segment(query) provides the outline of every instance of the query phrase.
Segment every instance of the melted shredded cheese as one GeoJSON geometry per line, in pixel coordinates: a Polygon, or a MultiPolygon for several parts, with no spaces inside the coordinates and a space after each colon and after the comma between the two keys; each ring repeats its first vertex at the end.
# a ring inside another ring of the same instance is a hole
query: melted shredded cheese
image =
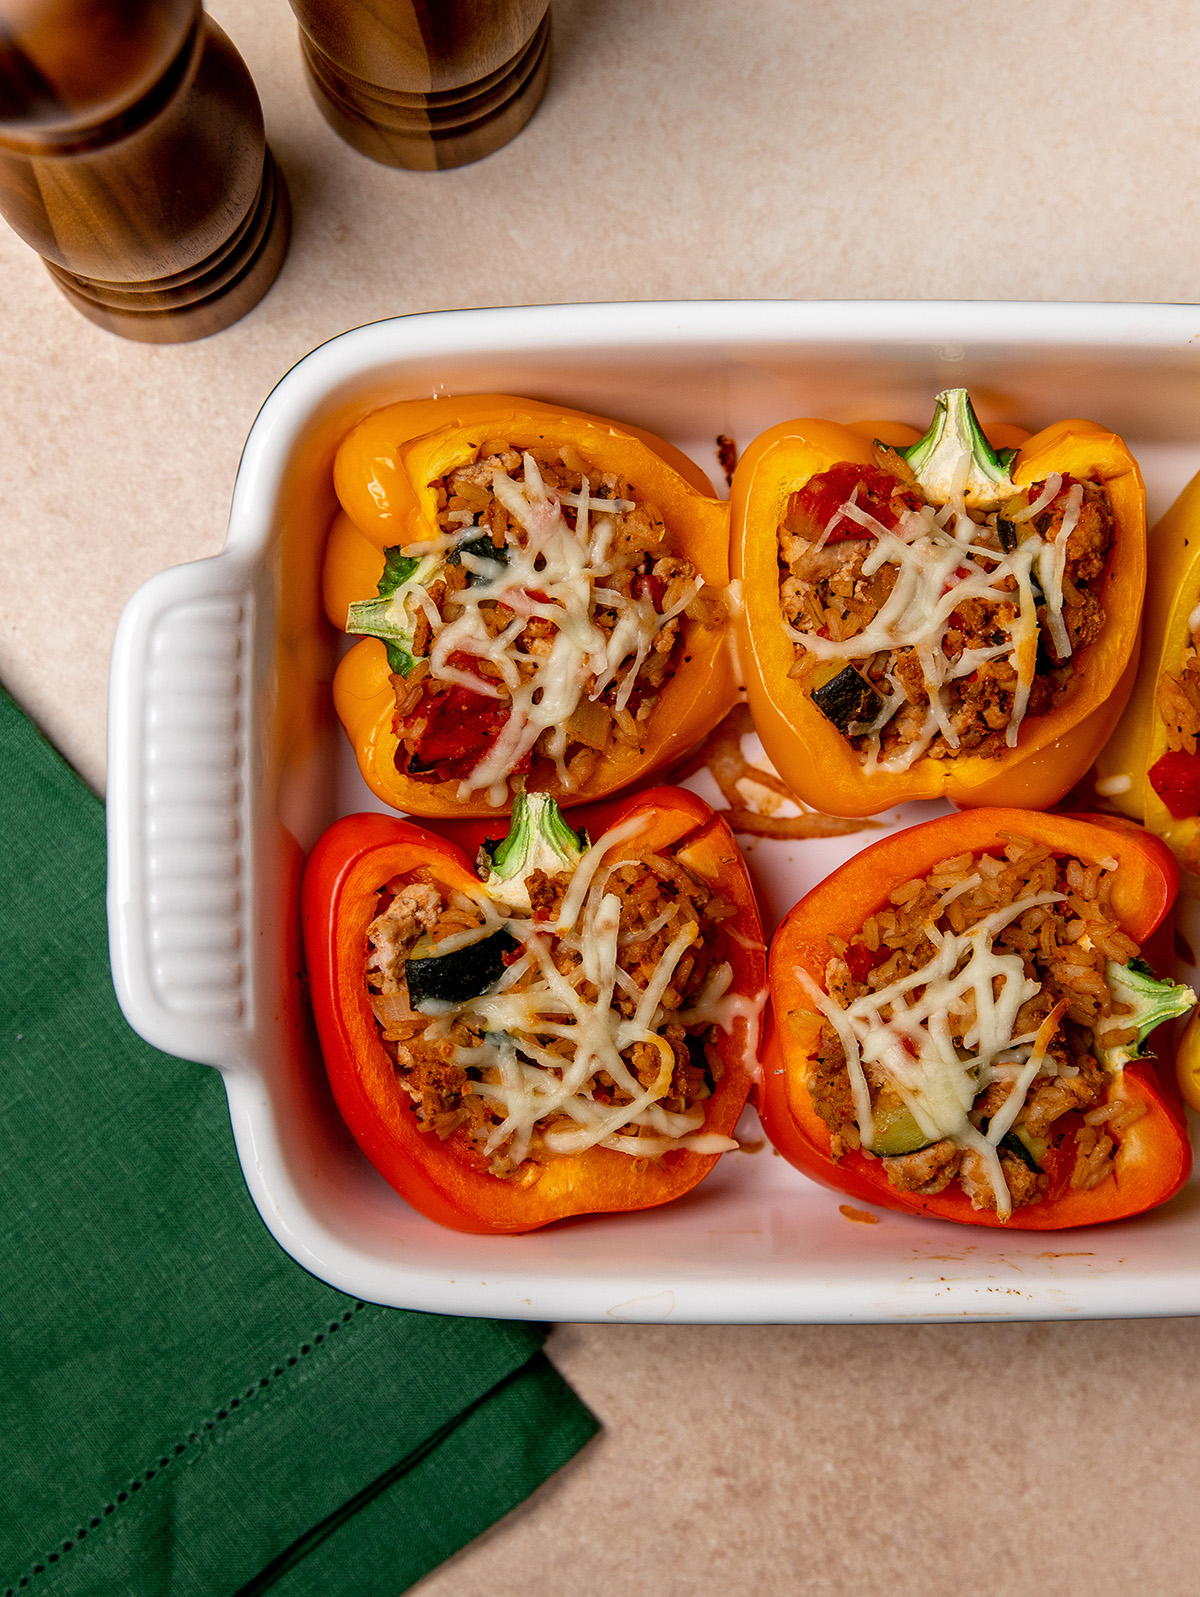
{"type": "Polygon", "coordinates": [[[685,922],[670,939],[643,990],[622,965],[622,952],[648,936],[622,937],[619,896],[607,890],[609,877],[625,861],[625,847],[643,826],[637,816],[608,829],[578,863],[557,922],[539,923],[522,916],[489,919],[489,926],[503,925],[521,945],[520,955],[488,992],[462,1003],[424,1001],[418,1008],[431,1018],[424,1034],[430,1043],[445,1041],[453,1064],[485,1070],[490,1079],[471,1081],[468,1090],[489,1099],[503,1117],[491,1131],[483,1151],[519,1163],[528,1155],[536,1129],[551,1154],[576,1154],[597,1145],[640,1158],[655,1158],[678,1148],[711,1155],[737,1148],[733,1138],[703,1131],[706,1109],[702,1102],[678,1113],[662,1108],[674,1076],[675,1054],[658,1030],[671,1022],[690,1028],[716,1026],[731,1034],[738,1018],[745,1019],[747,1058],[752,1053],[755,1021],[766,997],[732,992],[733,970],[727,962],[715,966],[688,1010],[667,1011],[661,1001],[682,956],[702,934],[696,921],[685,922]],[[656,1076],[646,1085],[630,1068],[621,1054],[641,1042],[660,1054],[656,1076]],[[606,1105],[593,1097],[595,1077],[603,1071],[629,1102],[606,1105]],[[484,1039],[476,1048],[452,1040],[454,1022],[464,1018],[482,1028],[484,1039]],[[564,975],[552,959],[551,935],[580,958],[564,975]],[[625,1019],[613,1004],[619,990],[634,1000],[634,1015],[625,1019]],[[571,1123],[546,1130],[540,1124],[552,1116],[571,1123]],[[570,1045],[565,1055],[547,1046],[565,1040],[570,1045]],[[586,983],[596,990],[594,998],[582,990],[586,983]]]}
{"type": "Polygon", "coordinates": [[[868,1074],[884,1078],[901,1098],[929,1142],[949,1140],[980,1155],[995,1195],[999,1217],[1009,1217],[1013,1205],[997,1149],[1019,1112],[1036,1077],[1046,1066],[1046,1054],[1064,1005],[1058,1007],[1036,1033],[1015,1034],[1019,1008],[1041,990],[1041,984],[1027,977],[1021,955],[997,951],[993,942],[1002,929],[1032,907],[1065,901],[1062,893],[1046,892],[1025,896],[987,916],[961,934],[940,931],[931,921],[924,929],[936,948],[932,959],[918,969],[842,1007],[803,972],[798,973],[809,997],[835,1030],[844,1049],[862,1147],[870,1152],[876,1139],[868,1074]],[[994,1080],[1012,1083],[1003,1107],[983,1133],[971,1118],[974,1101],[994,1080]],[[957,1046],[951,1034],[951,1017],[974,1016],[957,1046]]]}
{"type": "MultiPolygon", "coordinates": [[[[857,503],[857,489],[832,517],[813,548],[820,548],[834,527],[845,518],[870,531],[875,543],[863,563],[862,576],[868,579],[887,564],[897,570],[894,586],[876,615],[854,636],[838,642],[784,622],[788,635],[818,661],[864,660],[877,653],[911,649],[920,665],[928,705],[922,726],[903,747],[880,759],[880,732],[909,699],[902,683],[888,670],[880,710],[861,731],[867,739],[865,770],[906,770],[921,756],[939,732],[951,748],[960,748],[960,737],[950,721],[944,688],[951,682],[972,675],[983,663],[1006,656],[1018,676],[1013,713],[1006,731],[1006,745],[1015,747],[1035,676],[1039,628],[1033,582],[1035,572],[1045,603],[1047,625],[1059,660],[1072,653],[1062,616],[1067,543],[1080,517],[1084,488],[1077,482],[1070,489],[1061,526],[1051,541],[1031,532],[1010,553],[978,541],[983,528],[968,513],[960,495],[940,509],[928,504],[904,513],[891,530],[857,503]],[[956,660],[947,656],[944,646],[947,623],[958,605],[975,598],[992,605],[991,630],[1007,634],[1003,642],[989,647],[963,648],[956,660]]],[[[1025,522],[1054,502],[1063,480],[1054,473],[1037,500],[1012,517],[1013,522],[1025,522]]]]}
{"type": "MultiPolygon", "coordinates": [[[[431,626],[430,676],[511,703],[511,711],[497,738],[457,789],[460,801],[482,788],[496,806],[504,802],[507,779],[545,731],[550,733],[548,752],[564,790],[575,786],[564,763],[568,742],[566,724],[584,696],[595,702],[615,682],[615,710],[626,708],[639,671],[660,630],[691,603],[705,583],[697,573],[676,602],[660,613],[648,591],[636,599],[604,585],[616,567],[609,554],[621,515],[636,508],[634,501],[591,497],[586,477],[578,494],[547,487],[531,454],[524,454],[523,482],[497,470],[491,488],[525,538],[508,542],[505,564],[468,552],[459,556],[476,581],[453,595],[462,612],[447,623],[424,591],[428,573],[416,573],[394,594],[388,617],[402,627],[422,608],[431,626]],[[489,662],[499,672],[503,686],[450,662],[455,654],[489,662]],[[513,612],[513,621],[495,637],[482,610],[500,603],[513,612]],[[520,636],[535,617],[549,623],[550,634],[523,648],[520,636]],[[592,618],[596,605],[615,612],[615,625],[606,633],[592,618]],[[576,527],[568,525],[562,506],[575,509],[576,527]]],[[[439,539],[404,548],[404,554],[442,551],[478,536],[478,528],[467,526],[459,538],[439,539]]]]}

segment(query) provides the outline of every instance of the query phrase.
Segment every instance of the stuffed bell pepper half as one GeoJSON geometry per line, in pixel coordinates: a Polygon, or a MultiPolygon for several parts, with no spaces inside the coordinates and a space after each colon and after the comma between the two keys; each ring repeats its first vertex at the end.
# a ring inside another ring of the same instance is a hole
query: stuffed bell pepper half
{"type": "Polygon", "coordinates": [[[1192,481],[1149,535],[1150,563],[1143,627],[1141,659],[1134,689],[1115,732],[1096,761],[1096,793],[1165,839],[1176,853],[1182,867],[1184,891],[1200,896],[1200,475],[1192,481]]]}
{"type": "Polygon", "coordinates": [[[1178,1192],[1191,1167],[1190,1145],[1174,1081],[1143,1054],[1152,1029],[1189,1011],[1196,998],[1189,989],[1158,978],[1143,958],[1144,946],[1171,911],[1179,878],[1174,858],[1160,840],[1125,821],[974,808],[893,834],[856,855],[804,898],[782,924],[770,948],[772,1021],[758,1097],[765,1130],[777,1149],[801,1170],[834,1189],[890,1208],[977,1225],[1046,1231],[1124,1218],[1161,1204],[1178,1192]]]}
{"type": "Polygon", "coordinates": [[[729,1151],[755,1068],[766,989],[766,958],[758,906],[730,830],[699,798],[666,786],[586,811],[593,840],[567,824],[549,794],[517,792],[508,837],[481,850],[477,869],[457,844],[396,817],[368,813],[344,818],[323,834],[310,859],[302,891],[313,1010],[337,1107],[370,1161],[414,1207],[441,1224],[470,1232],[523,1233],[564,1217],[650,1208],[686,1194],[729,1151]]]}
{"type": "Polygon", "coordinates": [[[711,730],[737,699],[725,598],[728,580],[728,511],[700,470],[671,445],[637,429],[529,400],[486,395],[395,403],[370,415],[346,436],[335,459],[335,484],[342,508],[329,537],[323,579],[325,609],[336,627],[363,638],[344,658],[334,678],[334,701],[369,787],[394,808],[429,818],[508,812],[516,783],[551,792],[564,808],[616,792],[664,766],[711,730]]]}
{"type": "Polygon", "coordinates": [[[1083,775],[1114,725],[1132,685],[1145,578],[1144,490],[1137,464],[1120,438],[1085,420],[1058,421],[1014,448],[996,449],[980,427],[965,388],[942,392],[928,433],[881,422],[848,427],[817,420],[786,422],[757,438],[740,462],[733,480],[733,570],[741,585],[740,646],[750,704],[765,751],[802,800],[833,815],[866,816],[913,799],[946,798],[959,805],[1050,806],[1083,775]]]}

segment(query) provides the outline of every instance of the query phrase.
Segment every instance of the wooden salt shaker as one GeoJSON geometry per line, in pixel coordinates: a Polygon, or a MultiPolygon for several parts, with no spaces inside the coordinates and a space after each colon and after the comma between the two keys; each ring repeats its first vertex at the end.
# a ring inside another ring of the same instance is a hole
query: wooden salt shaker
{"type": "Polygon", "coordinates": [[[315,99],[326,120],[352,147],[382,163],[420,171],[461,166],[490,154],[513,137],[530,120],[544,93],[549,70],[550,0],[335,0],[290,0],[300,25],[302,52],[315,99]]]}
{"type": "Polygon", "coordinates": [[[171,343],[201,338],[226,327],[258,302],[278,273],[288,246],[290,213],[286,189],[265,141],[260,104],[246,66],[222,30],[202,13],[200,0],[0,0],[0,215],[42,256],[58,287],[84,316],[117,334],[146,342],[171,343]]]}

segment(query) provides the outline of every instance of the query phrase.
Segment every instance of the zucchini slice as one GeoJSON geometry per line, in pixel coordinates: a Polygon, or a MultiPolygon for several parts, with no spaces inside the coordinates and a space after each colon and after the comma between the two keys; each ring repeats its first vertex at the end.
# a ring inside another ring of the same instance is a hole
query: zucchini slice
{"type": "MultiPolygon", "coordinates": [[[[460,542],[447,557],[447,565],[462,565],[462,556],[465,554],[499,566],[508,564],[508,550],[506,545],[498,548],[493,543],[489,533],[460,542]]],[[[485,586],[497,578],[498,573],[486,574],[471,570],[469,574],[468,586],[485,586]]]]}
{"type": "Polygon", "coordinates": [[[902,1102],[885,1099],[875,1103],[873,1113],[875,1131],[871,1151],[881,1157],[897,1156],[913,1152],[930,1145],[930,1139],[921,1129],[911,1111],[902,1102]]]}
{"type": "Polygon", "coordinates": [[[501,928],[485,938],[447,954],[410,958],[405,963],[410,1005],[416,1010],[426,1001],[460,1003],[487,992],[503,974],[506,957],[519,950],[520,945],[507,930],[501,928]]]}
{"type": "Polygon", "coordinates": [[[847,665],[825,684],[812,690],[811,695],[812,702],[843,736],[852,735],[857,724],[872,722],[884,703],[876,689],[852,666],[847,665]]]}

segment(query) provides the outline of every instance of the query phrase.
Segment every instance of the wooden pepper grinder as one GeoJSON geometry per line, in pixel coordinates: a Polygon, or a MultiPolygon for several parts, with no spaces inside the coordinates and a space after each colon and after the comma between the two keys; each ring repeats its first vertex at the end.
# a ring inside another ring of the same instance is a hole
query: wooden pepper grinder
{"type": "Polygon", "coordinates": [[[221,29],[201,12],[200,0],[0,0],[0,214],[42,257],[62,293],[90,320],[120,335],[147,342],[172,343],[201,338],[226,327],[255,305],[275,279],[286,252],[291,224],[287,191],[265,142],[260,103],[244,62],[221,29]]]}
{"type": "Polygon", "coordinates": [[[301,29],[301,45],[313,95],[327,121],[352,147],[382,163],[420,171],[461,166],[490,154],[513,137],[533,115],[544,93],[549,70],[550,0],[333,0],[290,0],[301,29]]]}

